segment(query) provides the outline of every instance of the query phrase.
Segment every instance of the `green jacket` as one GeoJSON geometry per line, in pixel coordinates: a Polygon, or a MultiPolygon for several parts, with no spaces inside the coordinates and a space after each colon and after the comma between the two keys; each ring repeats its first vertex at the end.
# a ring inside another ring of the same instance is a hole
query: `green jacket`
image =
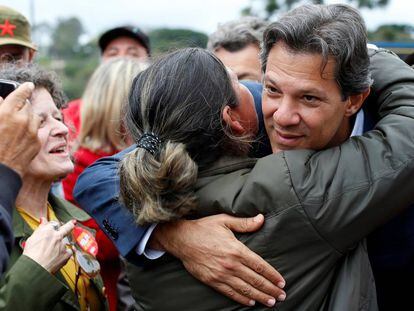
{"type": "MultiPolygon", "coordinates": [[[[28,257],[22,254],[21,242],[29,238],[33,231],[18,213],[14,211],[13,218],[13,228],[15,239],[15,243],[12,251],[8,270],[3,278],[1,282],[0,295],[0,310],[27,311],[27,310],[46,311],[80,310],[79,304],[73,292],[69,287],[60,272],[52,275],[37,263],[28,257]]],[[[64,223],[72,219],[80,221],[85,221],[91,218],[87,214],[69,202],[57,197],[50,195],[49,202],[53,208],[57,218],[64,223]]],[[[103,284],[100,277],[95,277],[92,281],[97,290],[106,311],[107,307],[106,299],[102,292],[103,284]]]]}
{"type": "MultiPolygon", "coordinates": [[[[372,230],[384,223],[414,201],[414,112],[414,71],[395,56],[383,51],[371,51],[371,69],[374,80],[373,94],[381,119],[374,130],[358,137],[353,137],[340,146],[322,151],[301,150],[281,152],[256,161],[249,159],[223,159],[207,171],[200,172],[197,188],[200,204],[196,217],[224,213],[240,216],[252,216],[262,212],[265,216],[265,226],[256,233],[239,235],[240,240],[275,267],[286,279],[287,300],[277,304],[274,310],[332,310],[336,311],[377,310],[375,286],[364,239],[372,230]]],[[[135,297],[142,310],[247,310],[253,309],[237,304],[199,282],[186,272],[180,261],[166,254],[159,260],[153,261],[144,267],[139,267],[129,264],[127,272],[135,297]]],[[[258,305],[253,310],[269,309],[258,305]]]]}

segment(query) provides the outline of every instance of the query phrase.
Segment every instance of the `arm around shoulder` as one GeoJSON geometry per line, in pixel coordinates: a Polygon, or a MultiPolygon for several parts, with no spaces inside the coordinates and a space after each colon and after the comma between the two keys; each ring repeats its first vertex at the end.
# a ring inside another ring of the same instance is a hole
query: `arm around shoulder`
{"type": "Polygon", "coordinates": [[[374,130],[350,139],[340,146],[315,153],[301,163],[306,169],[297,169],[298,152],[285,152],[295,190],[309,218],[320,233],[331,245],[340,251],[345,251],[366,236],[373,230],[406,208],[414,199],[414,185],[411,178],[414,173],[414,71],[396,56],[384,50],[371,51],[371,73],[374,80],[371,94],[367,103],[370,109],[375,109],[380,119],[374,130]]]}

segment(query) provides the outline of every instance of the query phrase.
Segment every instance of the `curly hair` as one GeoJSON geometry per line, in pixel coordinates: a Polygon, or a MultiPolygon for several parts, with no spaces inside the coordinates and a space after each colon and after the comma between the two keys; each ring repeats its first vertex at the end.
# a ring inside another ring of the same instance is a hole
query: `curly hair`
{"type": "Polygon", "coordinates": [[[46,70],[42,68],[35,64],[31,64],[19,65],[11,63],[5,63],[0,66],[0,78],[5,79],[12,80],[20,83],[29,82],[33,82],[36,88],[45,88],[50,94],[55,104],[58,109],[65,107],[67,99],[61,87],[61,83],[56,74],[52,71],[46,70]]]}
{"type": "Polygon", "coordinates": [[[247,16],[237,20],[231,21],[223,24],[219,24],[216,31],[210,35],[207,45],[207,49],[213,52],[219,48],[223,48],[231,52],[235,52],[240,50],[251,44],[255,44],[260,47],[263,37],[263,32],[270,23],[257,17],[247,16]]]}

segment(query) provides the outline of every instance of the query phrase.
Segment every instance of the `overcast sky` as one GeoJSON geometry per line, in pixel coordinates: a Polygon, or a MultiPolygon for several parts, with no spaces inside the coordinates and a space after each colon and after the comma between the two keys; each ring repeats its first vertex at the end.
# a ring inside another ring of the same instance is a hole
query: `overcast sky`
{"type": "MultiPolygon", "coordinates": [[[[134,24],[145,29],[165,26],[170,27],[182,27],[202,31],[209,34],[213,31],[219,22],[223,22],[238,18],[241,10],[249,4],[251,0],[0,0],[0,4],[9,6],[23,13],[33,22],[30,12],[30,3],[34,2],[34,19],[36,23],[47,22],[54,24],[58,18],[64,18],[76,16],[81,20],[89,37],[96,36],[104,30],[122,24],[134,24]]],[[[414,0],[390,0],[390,4],[385,9],[363,10],[362,13],[369,29],[374,29],[379,25],[386,23],[397,23],[414,24],[414,0]]],[[[347,1],[339,1],[327,0],[330,3],[347,1]]]]}

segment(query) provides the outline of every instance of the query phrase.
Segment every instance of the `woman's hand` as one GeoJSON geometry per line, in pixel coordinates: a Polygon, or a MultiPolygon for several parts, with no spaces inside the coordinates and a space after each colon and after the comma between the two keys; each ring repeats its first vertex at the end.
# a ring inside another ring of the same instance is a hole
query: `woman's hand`
{"type": "Polygon", "coordinates": [[[66,247],[67,242],[65,238],[73,229],[76,221],[72,220],[61,226],[56,229],[56,225],[52,222],[48,222],[45,218],[41,218],[41,222],[39,226],[27,240],[22,254],[27,256],[39,264],[50,273],[55,273],[62,267],[63,267],[72,255],[72,251],[66,247]]]}

